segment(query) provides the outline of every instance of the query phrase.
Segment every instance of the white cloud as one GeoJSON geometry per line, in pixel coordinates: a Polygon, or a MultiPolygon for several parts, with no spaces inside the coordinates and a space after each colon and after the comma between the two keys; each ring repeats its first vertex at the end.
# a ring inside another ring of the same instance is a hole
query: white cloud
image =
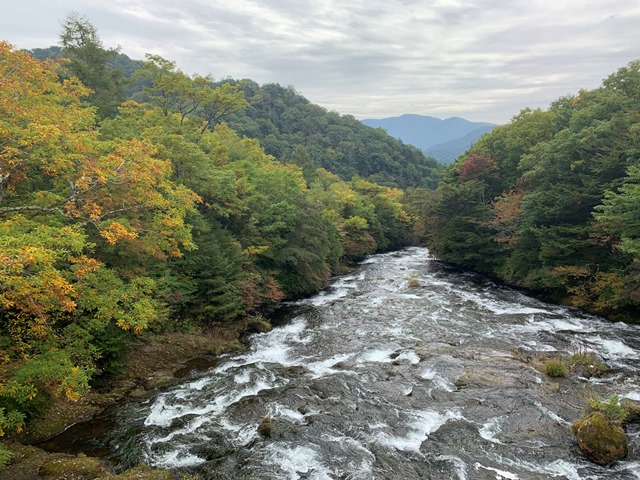
{"type": "Polygon", "coordinates": [[[417,113],[446,117],[457,115],[476,120],[504,122],[524,107],[544,107],[562,95],[597,86],[604,77],[636,58],[640,49],[640,3],[623,0],[590,1],[584,0],[358,0],[347,3],[334,0],[233,0],[185,0],[178,2],[163,0],[66,0],[62,1],[36,0],[6,4],[0,26],[7,40],[21,48],[43,47],[56,43],[61,21],[72,9],[87,16],[97,28],[106,46],[119,46],[132,58],[142,58],[147,51],[175,61],[184,72],[211,73],[218,78],[228,76],[294,85],[307,98],[330,109],[362,118],[417,113]]]}

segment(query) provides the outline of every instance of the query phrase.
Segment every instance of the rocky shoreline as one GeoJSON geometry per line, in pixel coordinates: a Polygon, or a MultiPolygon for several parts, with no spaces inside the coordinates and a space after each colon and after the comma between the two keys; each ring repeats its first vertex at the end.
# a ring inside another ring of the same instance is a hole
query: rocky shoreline
{"type": "Polygon", "coordinates": [[[122,372],[115,377],[101,383],[75,402],[69,402],[59,399],[44,414],[30,420],[22,433],[5,436],[3,442],[13,455],[5,469],[0,472],[0,480],[34,480],[73,479],[84,480],[109,478],[150,480],[173,479],[171,472],[138,466],[117,475],[106,460],[87,455],[83,452],[63,453],[50,452],[51,448],[50,441],[74,425],[91,420],[108,409],[121,404],[146,398],[159,390],[177,381],[191,371],[213,365],[220,355],[243,349],[246,337],[250,334],[270,330],[271,324],[261,317],[248,317],[238,322],[221,324],[201,330],[184,333],[150,334],[141,338],[141,343],[130,352],[122,372]]]}

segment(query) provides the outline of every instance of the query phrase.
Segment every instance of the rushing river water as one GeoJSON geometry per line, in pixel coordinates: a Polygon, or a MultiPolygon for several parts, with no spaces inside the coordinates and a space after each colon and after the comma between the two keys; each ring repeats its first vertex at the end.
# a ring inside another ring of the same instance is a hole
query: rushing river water
{"type": "Polygon", "coordinates": [[[638,362],[640,355],[640,327],[606,321],[568,308],[550,305],[477,276],[454,271],[431,259],[425,249],[414,248],[369,258],[355,273],[339,278],[323,293],[292,305],[287,320],[270,332],[254,336],[246,353],[227,357],[207,372],[201,372],[144,403],[126,406],[118,415],[118,428],[109,435],[115,461],[142,457],[148,464],[199,473],[202,479],[524,479],[640,479],[640,441],[637,429],[630,429],[630,457],[613,468],[598,467],[582,457],[570,431],[570,424],[581,415],[585,399],[592,395],[625,397],[640,401],[638,362]],[[573,378],[554,380],[532,368],[531,360],[556,354],[564,355],[591,350],[613,370],[599,379],[573,378]],[[266,438],[256,431],[265,417],[272,418],[272,435],[266,438]]]}

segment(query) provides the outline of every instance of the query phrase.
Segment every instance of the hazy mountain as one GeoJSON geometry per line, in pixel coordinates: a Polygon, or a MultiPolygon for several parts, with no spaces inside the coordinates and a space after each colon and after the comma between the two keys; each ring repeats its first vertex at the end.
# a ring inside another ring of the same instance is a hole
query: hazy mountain
{"type": "Polygon", "coordinates": [[[383,128],[388,134],[401,140],[405,143],[413,145],[419,148],[429,155],[433,156],[444,163],[449,163],[453,160],[448,160],[453,153],[446,153],[441,161],[434,153],[427,153],[430,147],[436,146],[444,148],[437,148],[434,152],[446,151],[451,152],[458,151],[463,153],[483,134],[488,132],[497,125],[487,122],[474,122],[458,117],[453,117],[443,120],[438,118],[413,114],[406,114],[401,116],[379,119],[366,119],[361,122],[375,128],[383,128]],[[448,145],[450,141],[460,142],[460,146],[448,145]]]}
{"type": "Polygon", "coordinates": [[[439,144],[435,145],[423,150],[426,155],[436,159],[440,162],[446,164],[452,163],[461,155],[471,148],[476,141],[480,139],[483,135],[492,131],[494,127],[493,125],[481,127],[473,131],[462,137],[439,144]]]}

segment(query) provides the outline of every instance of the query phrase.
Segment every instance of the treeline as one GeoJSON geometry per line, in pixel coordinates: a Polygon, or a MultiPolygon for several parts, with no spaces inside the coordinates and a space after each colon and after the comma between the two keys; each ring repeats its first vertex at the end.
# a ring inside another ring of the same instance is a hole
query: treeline
{"type": "Polygon", "coordinates": [[[499,277],[513,283],[543,291],[557,300],[617,319],[639,322],[640,296],[640,61],[634,61],[606,79],[600,88],[561,98],[547,110],[524,110],[507,125],[496,128],[449,168],[426,211],[423,236],[436,255],[455,264],[499,277]]]}
{"type": "MultiPolygon", "coordinates": [[[[340,267],[374,252],[402,247],[411,241],[412,225],[403,191],[356,176],[345,179],[319,166],[313,150],[297,144],[281,144],[285,151],[279,159],[265,152],[259,141],[239,134],[221,121],[233,114],[237,126],[248,106],[246,88],[259,88],[247,82],[215,84],[210,76],[186,75],[165,59],[150,55],[135,76],[138,100],[119,103],[125,92],[124,74],[112,64],[118,53],[103,47],[94,28],[85,20],[71,16],[63,27],[62,52],[71,61],[40,61],[6,43],[0,43],[0,432],[21,429],[27,417],[42,409],[52,395],[74,400],[87,390],[92,377],[111,371],[131,335],[147,330],[162,332],[185,320],[197,326],[230,321],[281,301],[318,291],[340,267]]],[[[337,115],[324,113],[337,122],[337,115]]]]}

